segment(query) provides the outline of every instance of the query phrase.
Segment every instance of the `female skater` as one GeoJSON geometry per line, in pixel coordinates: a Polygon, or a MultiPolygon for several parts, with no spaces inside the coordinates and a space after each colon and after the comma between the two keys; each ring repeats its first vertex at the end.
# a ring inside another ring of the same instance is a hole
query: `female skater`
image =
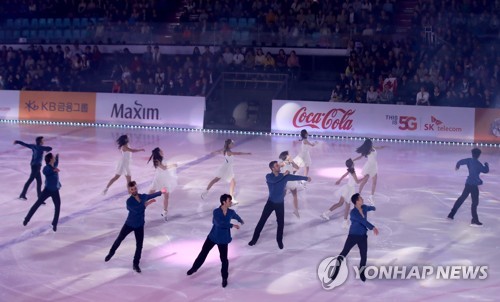
{"type": "MultiPolygon", "coordinates": [[[[284,151],[278,156],[281,161],[279,164],[281,168],[281,173],[285,173],[288,171],[289,174],[295,174],[299,167],[293,160],[290,156],[288,151],[284,151]]],[[[286,190],[290,190],[293,196],[294,214],[297,218],[300,218],[298,207],[298,198],[297,194],[298,182],[296,181],[289,181],[286,185],[286,190]]]]}
{"type": "Polygon", "coordinates": [[[352,160],[355,161],[363,157],[368,158],[362,169],[362,173],[364,177],[360,184],[359,193],[361,193],[365,185],[370,177],[372,177],[372,183],[371,194],[368,198],[369,203],[373,205],[374,203],[374,196],[377,183],[378,164],[377,163],[377,154],[376,149],[381,149],[385,147],[379,147],[375,148],[371,140],[369,139],[365,139],[364,143],[356,149],[356,152],[362,154],[359,156],[352,160]]]}
{"type": "Polygon", "coordinates": [[[128,146],[129,141],[129,137],[126,135],[121,135],[116,141],[117,144],[122,153],[122,156],[120,160],[117,165],[115,176],[111,178],[103,192],[103,195],[105,195],[110,187],[121,175],[125,175],[127,184],[131,182],[130,164],[131,160],[132,153],[138,152],[145,151],[145,149],[133,149],[128,146]]]}
{"type": "Polygon", "coordinates": [[[344,220],[342,227],[346,229],[349,225],[348,216],[350,208],[350,204],[349,201],[351,197],[355,192],[355,184],[358,184],[365,179],[358,179],[357,175],[354,168],[354,163],[352,159],[348,159],[345,163],[347,170],[340,179],[336,181],[336,185],[339,185],[342,180],[349,175],[348,183],[344,185],[340,188],[340,192],[341,196],[338,202],[330,207],[329,210],[322,213],[321,217],[326,220],[330,220],[330,214],[337,208],[341,206],[345,203],[344,220]]]}
{"type": "Polygon", "coordinates": [[[177,164],[167,165],[164,161],[164,154],[162,150],[158,147],[153,149],[150,157],[148,163],[153,159],[153,165],[155,169],[155,175],[152,183],[150,187],[149,194],[159,191],[163,188],[166,188],[166,192],[163,193],[164,200],[163,203],[163,211],[162,215],[167,222],[167,217],[169,198],[169,193],[173,191],[173,190],[177,184],[177,177],[175,173],[175,168],[177,168],[177,164]]]}
{"type": "Polygon", "coordinates": [[[299,141],[301,141],[301,150],[299,154],[294,160],[299,163],[300,168],[301,167],[305,167],[305,175],[303,176],[308,176],[309,170],[310,164],[311,166],[310,148],[315,146],[318,142],[310,143],[308,140],[308,132],[304,129],[302,129],[300,135],[301,137],[299,141]]]}
{"type": "MultiPolygon", "coordinates": [[[[215,177],[211,180],[207,186],[206,190],[201,194],[201,198],[204,199],[207,197],[209,191],[213,185],[222,179],[230,183],[230,191],[229,195],[234,196],[234,189],[236,184],[234,176],[233,165],[233,155],[252,155],[248,152],[234,152],[230,150],[234,145],[234,141],[231,139],[226,139],[224,145],[222,152],[224,156],[224,160],[223,164],[216,173],[215,177]]],[[[234,198],[231,203],[234,205],[238,203],[234,198]]]]}

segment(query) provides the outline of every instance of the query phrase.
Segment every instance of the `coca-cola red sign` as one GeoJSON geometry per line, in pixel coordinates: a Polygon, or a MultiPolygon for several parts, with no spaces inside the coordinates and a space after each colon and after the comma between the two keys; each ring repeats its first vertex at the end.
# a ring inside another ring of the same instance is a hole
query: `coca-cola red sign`
{"type": "Polygon", "coordinates": [[[326,113],[319,112],[317,113],[311,112],[307,113],[307,107],[301,107],[295,114],[293,118],[293,126],[297,128],[307,127],[308,126],[312,128],[319,129],[320,127],[324,129],[341,130],[350,130],[352,127],[352,123],[353,121],[350,117],[354,114],[356,110],[351,109],[347,110],[336,108],[330,110],[326,113]]]}

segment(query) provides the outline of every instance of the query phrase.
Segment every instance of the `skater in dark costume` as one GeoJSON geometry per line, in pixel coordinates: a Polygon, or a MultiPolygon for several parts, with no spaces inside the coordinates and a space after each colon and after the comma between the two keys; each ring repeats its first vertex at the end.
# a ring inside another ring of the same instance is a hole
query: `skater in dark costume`
{"type": "Polygon", "coordinates": [[[467,165],[468,170],[469,174],[466,180],[465,186],[461,195],[456,201],[453,207],[448,216],[448,219],[453,220],[456,213],[465,200],[470,194],[472,199],[471,212],[472,215],[471,226],[476,227],[482,227],[483,224],[479,221],[477,212],[477,208],[479,203],[479,190],[478,186],[483,184],[483,182],[479,177],[480,173],[489,173],[489,166],[486,161],[483,165],[478,159],[481,153],[481,149],[475,148],[471,150],[472,158],[462,159],[456,163],[456,170],[458,170],[461,165],[467,165]]]}
{"type": "Polygon", "coordinates": [[[37,198],[40,198],[41,192],[41,186],[42,182],[41,175],[41,170],[43,155],[44,152],[49,152],[53,149],[48,146],[44,146],[44,140],[43,136],[40,136],[35,139],[36,144],[27,144],[23,142],[18,140],[14,141],[14,144],[18,144],[23,146],[32,150],[32,158],[30,163],[31,167],[31,172],[29,177],[23,188],[23,189],[19,197],[19,199],[27,200],[26,194],[29,187],[34,180],[36,180],[37,198]]]}
{"type": "Polygon", "coordinates": [[[197,271],[201,267],[212,248],[216,245],[219,249],[220,259],[222,263],[221,271],[222,281],[222,287],[227,287],[228,269],[229,264],[228,259],[228,245],[232,240],[230,230],[233,227],[239,230],[240,226],[237,224],[232,224],[230,220],[234,219],[243,225],[244,221],[238,216],[234,210],[229,209],[232,205],[232,196],[228,194],[223,194],[220,198],[220,207],[219,207],[213,211],[213,226],[203,245],[202,249],[194,262],[192,267],[188,270],[187,275],[191,275],[197,271]]]}

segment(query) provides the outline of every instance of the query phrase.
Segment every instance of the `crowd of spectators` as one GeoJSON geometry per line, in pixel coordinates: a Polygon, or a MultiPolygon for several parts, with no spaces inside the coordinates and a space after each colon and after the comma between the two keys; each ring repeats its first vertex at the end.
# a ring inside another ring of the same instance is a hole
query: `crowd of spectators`
{"type": "Polygon", "coordinates": [[[11,90],[39,90],[62,91],[85,91],[91,87],[100,67],[102,59],[102,54],[97,46],[88,46],[82,47],[78,44],[74,44],[72,47],[68,46],[45,47],[41,45],[36,46],[32,45],[26,50],[3,46],[0,49],[0,89],[11,90]]]}
{"type": "Polygon", "coordinates": [[[216,49],[205,45],[202,50],[195,46],[191,55],[184,56],[178,55],[163,55],[160,51],[158,46],[148,46],[144,54],[131,54],[127,52],[121,55],[112,72],[113,85],[111,91],[115,93],[136,93],[196,96],[206,96],[222,71],[265,73],[267,72],[288,73],[293,77],[299,75],[300,65],[298,56],[292,50],[288,56],[282,48],[278,54],[264,53],[261,48],[243,47],[226,44],[216,49]]]}
{"type": "Polygon", "coordinates": [[[391,41],[372,41],[365,43],[351,41],[348,48],[350,55],[345,69],[339,77],[331,94],[330,100],[347,102],[426,105],[468,107],[499,107],[500,67],[498,34],[499,30],[498,14],[500,10],[500,3],[491,1],[431,1],[419,0],[415,8],[414,15],[414,38],[409,38],[395,42],[391,41]]]}
{"type": "MultiPolygon", "coordinates": [[[[346,43],[348,54],[347,63],[334,86],[330,100],[347,102],[480,107],[498,107],[500,67],[498,35],[500,2],[483,0],[448,0],[442,1],[418,0],[413,8],[413,26],[407,38],[394,39],[382,34],[392,33],[396,8],[396,0],[290,0],[286,1],[270,0],[187,0],[180,16],[181,26],[194,27],[201,32],[213,26],[231,31],[228,20],[238,18],[254,18],[256,29],[286,39],[294,39],[304,35],[319,34],[327,39],[334,39],[336,33],[358,33],[346,43]]],[[[157,45],[145,46],[145,52],[133,54],[126,48],[120,54],[101,54],[98,46],[81,46],[76,42],[70,46],[32,46],[25,50],[2,47],[0,51],[0,89],[86,91],[205,96],[222,71],[231,71],[288,73],[297,80],[301,63],[293,50],[286,54],[282,48],[274,54],[257,46],[248,47],[224,43],[216,47],[195,47],[191,55],[163,55],[157,45]]],[[[49,16],[57,17],[102,16],[116,24],[133,24],[135,19],[142,24],[159,19],[155,12],[164,8],[166,1],[136,0],[125,1],[111,0],[63,0],[43,1],[6,0],[0,11],[0,15],[10,12],[10,17],[49,16]],[[70,9],[50,11],[55,7],[59,8],[64,4],[70,9]]]]}
{"type": "Polygon", "coordinates": [[[239,1],[231,0],[218,0],[214,1],[200,0],[188,0],[180,17],[181,26],[179,30],[184,32],[186,36],[191,36],[193,32],[202,34],[208,31],[220,32],[225,40],[230,38],[233,31],[238,30],[257,32],[260,42],[266,42],[300,46],[306,44],[318,45],[326,47],[340,47],[344,38],[350,35],[361,34],[368,36],[372,36],[376,34],[387,34],[393,32],[394,28],[392,24],[396,10],[396,0],[321,0],[243,0],[239,1]],[[252,20],[251,24],[232,21],[240,18],[252,20]]]}
{"type": "Polygon", "coordinates": [[[112,21],[133,22],[137,21],[148,22],[166,21],[167,16],[162,13],[172,6],[172,2],[175,4],[180,1],[170,0],[66,0],[3,0],[0,9],[0,17],[7,18],[38,18],[42,17],[61,18],[74,18],[79,17],[100,18],[106,18],[112,21]]]}
{"type": "Polygon", "coordinates": [[[0,50],[0,89],[14,90],[86,91],[191,96],[206,96],[212,86],[222,71],[265,73],[289,73],[292,78],[297,78],[300,70],[299,58],[293,50],[288,54],[282,49],[277,54],[263,53],[262,48],[242,47],[226,44],[219,48],[205,46],[201,49],[194,46],[192,55],[170,55],[162,54],[158,45],[147,45],[143,53],[132,54],[126,47],[122,52],[113,54],[101,54],[98,45],[81,47],[78,43],[71,46],[46,47],[32,45],[26,50],[3,46],[0,50]]]}

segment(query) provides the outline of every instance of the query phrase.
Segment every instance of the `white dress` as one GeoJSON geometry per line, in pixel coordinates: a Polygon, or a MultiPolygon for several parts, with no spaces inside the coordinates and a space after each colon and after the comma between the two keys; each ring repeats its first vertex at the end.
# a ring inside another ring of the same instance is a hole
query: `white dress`
{"type": "Polygon", "coordinates": [[[375,149],[371,149],[373,150],[367,155],[367,160],[363,167],[362,171],[363,175],[368,175],[371,177],[375,176],[378,172],[377,155],[377,153],[375,149]]]}
{"type": "MultiPolygon", "coordinates": [[[[153,181],[149,189],[155,191],[159,191],[163,188],[166,188],[169,193],[173,191],[177,185],[177,181],[176,168],[163,169],[159,167],[155,168],[155,173],[153,181]]],[[[165,161],[161,161],[164,166],[167,166],[167,163],[165,161]]]]}
{"type": "Polygon", "coordinates": [[[294,160],[299,167],[311,166],[311,161],[310,150],[311,146],[305,143],[307,141],[303,140],[302,139],[301,149],[300,153],[294,158],[294,160]]]}
{"type": "Polygon", "coordinates": [[[129,176],[131,175],[130,170],[130,165],[132,156],[132,152],[128,151],[125,151],[121,150],[122,155],[119,161],[118,161],[115,174],[118,175],[122,175],[129,176]]]}
{"type": "Polygon", "coordinates": [[[355,187],[356,183],[352,174],[349,174],[348,176],[348,180],[347,184],[343,185],[340,189],[340,193],[346,202],[351,202],[351,198],[355,193],[355,187]]]}
{"type": "Polygon", "coordinates": [[[230,182],[234,177],[233,164],[233,160],[234,156],[230,156],[226,154],[225,156],[224,154],[224,161],[222,165],[217,171],[215,175],[215,177],[219,178],[228,182],[230,182]]]}
{"type": "MultiPolygon", "coordinates": [[[[280,170],[281,173],[285,173],[286,171],[290,172],[288,173],[292,175],[295,170],[292,164],[290,163],[281,162],[284,163],[284,167],[283,165],[280,170]]],[[[299,185],[298,181],[288,181],[286,185],[286,190],[294,190],[298,188],[299,186],[299,185]]]]}

